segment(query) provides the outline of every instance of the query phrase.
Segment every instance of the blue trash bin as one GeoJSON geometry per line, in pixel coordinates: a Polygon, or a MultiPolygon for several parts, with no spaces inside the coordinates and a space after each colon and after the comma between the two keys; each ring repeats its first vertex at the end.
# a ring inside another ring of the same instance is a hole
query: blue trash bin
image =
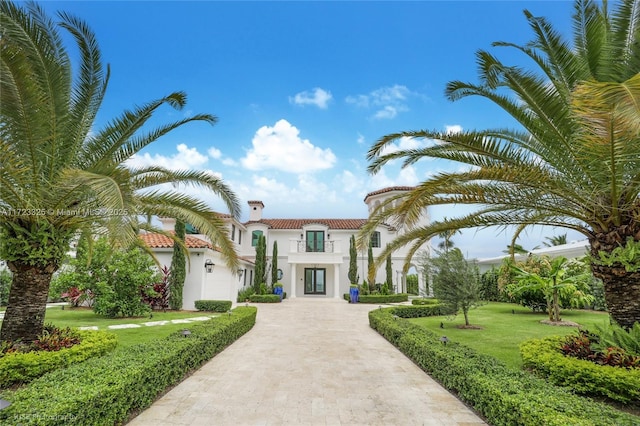
{"type": "Polygon", "coordinates": [[[281,286],[275,286],[274,289],[274,294],[278,295],[280,297],[280,301],[282,301],[283,297],[283,287],[281,286]]]}

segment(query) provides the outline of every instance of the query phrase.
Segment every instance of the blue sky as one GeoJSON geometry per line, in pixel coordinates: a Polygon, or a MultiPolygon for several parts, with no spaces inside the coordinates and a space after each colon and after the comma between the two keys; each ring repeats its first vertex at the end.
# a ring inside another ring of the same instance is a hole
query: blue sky
{"type": "MultiPolygon", "coordinates": [[[[242,199],[244,221],[248,218],[247,200],[262,200],[265,218],[363,218],[368,214],[363,200],[366,193],[388,186],[415,185],[437,171],[456,169],[459,165],[427,160],[403,171],[393,164],[373,177],[366,172],[366,153],[371,144],[385,134],[404,130],[431,129],[463,129],[514,126],[513,120],[484,99],[465,99],[452,103],[444,97],[445,84],[450,80],[477,81],[475,51],[487,48],[508,64],[527,64],[514,49],[490,47],[493,41],[524,43],[533,37],[521,10],[547,17],[561,32],[570,35],[572,1],[279,2],[95,2],[46,2],[42,3],[48,12],[67,11],[85,20],[96,34],[105,60],[111,67],[110,85],[98,120],[98,127],[127,109],[176,91],[186,91],[189,100],[185,110],[162,109],[154,120],[158,124],[195,113],[212,113],[220,119],[214,127],[198,122],[163,138],[130,161],[134,164],[161,164],[168,167],[208,169],[220,175],[242,199]]],[[[466,231],[453,239],[469,258],[498,256],[510,241],[510,233],[496,230],[466,231]]],[[[534,230],[518,240],[526,249],[541,244],[545,236],[563,234],[565,230],[534,230]]],[[[452,217],[465,210],[459,206],[432,209],[432,217],[452,217]]],[[[218,200],[207,199],[213,207],[223,210],[218,200]]],[[[570,233],[569,240],[581,237],[570,233]]]]}

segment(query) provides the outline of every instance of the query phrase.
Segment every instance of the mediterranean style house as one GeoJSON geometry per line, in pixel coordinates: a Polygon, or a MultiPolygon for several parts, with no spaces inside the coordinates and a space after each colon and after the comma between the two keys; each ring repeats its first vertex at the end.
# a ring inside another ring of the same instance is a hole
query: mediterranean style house
{"type": "MultiPolygon", "coordinates": [[[[273,245],[278,242],[277,275],[288,298],[302,297],[317,298],[342,298],[343,293],[349,293],[349,246],[351,236],[357,234],[368,219],[308,219],[270,218],[266,217],[267,208],[262,201],[249,201],[249,220],[243,223],[234,220],[229,216],[223,216],[227,223],[230,238],[234,243],[240,259],[240,269],[231,271],[224,263],[220,254],[205,236],[198,234],[196,229],[185,239],[189,252],[189,264],[184,289],[184,309],[194,309],[195,300],[217,299],[235,301],[238,291],[254,284],[255,246],[260,235],[265,237],[267,245],[267,284],[271,285],[271,272],[273,245]]],[[[151,248],[162,265],[170,266],[172,253],[172,242],[170,238],[157,234],[145,234],[140,237],[151,248]]],[[[373,234],[371,240],[373,256],[377,257],[386,244],[405,231],[389,225],[381,225],[373,234]]],[[[396,292],[406,291],[406,282],[403,270],[407,250],[399,250],[392,255],[393,285],[396,292]]],[[[413,187],[389,187],[367,194],[364,200],[370,214],[384,199],[409,191],[413,187]]],[[[366,250],[358,253],[357,266],[360,284],[366,279],[368,264],[366,250]]],[[[381,283],[386,281],[386,272],[383,266],[377,271],[376,282],[381,283]]],[[[175,219],[161,218],[165,230],[173,230],[175,219]]],[[[429,215],[425,209],[420,225],[428,223],[429,215]]],[[[428,242],[423,249],[429,251],[431,246],[428,242]]],[[[419,287],[424,287],[420,273],[419,287]]]]}

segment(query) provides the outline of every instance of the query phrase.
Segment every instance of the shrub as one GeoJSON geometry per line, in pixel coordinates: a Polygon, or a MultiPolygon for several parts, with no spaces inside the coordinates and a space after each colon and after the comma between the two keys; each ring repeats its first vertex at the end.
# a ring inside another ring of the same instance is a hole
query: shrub
{"type": "Polygon", "coordinates": [[[429,305],[440,304],[440,300],[433,298],[421,298],[419,299],[412,299],[411,303],[413,304],[411,305],[429,305]]]}
{"type": "Polygon", "coordinates": [[[408,294],[404,293],[395,294],[385,295],[381,294],[375,295],[359,295],[359,303],[373,303],[371,304],[380,303],[393,303],[406,302],[408,299],[408,294]]]}
{"type": "Polygon", "coordinates": [[[11,285],[12,279],[12,275],[10,271],[3,269],[0,272],[0,306],[6,306],[8,302],[9,293],[11,285]]]}
{"type": "Polygon", "coordinates": [[[238,290],[237,303],[245,302],[251,295],[255,294],[255,290],[254,287],[250,286],[240,290],[238,290]]]}
{"type": "Polygon", "coordinates": [[[279,295],[271,294],[254,294],[250,296],[249,297],[249,301],[253,303],[280,303],[281,301],[279,295]]]}
{"type": "Polygon", "coordinates": [[[232,305],[232,301],[218,300],[196,300],[195,305],[196,309],[200,311],[221,312],[226,312],[230,310],[232,305]]]}
{"type": "Polygon", "coordinates": [[[496,267],[492,269],[483,273],[480,277],[480,296],[482,300],[489,301],[501,301],[501,297],[498,282],[499,273],[496,267]]]}
{"type": "Polygon", "coordinates": [[[426,372],[448,389],[456,393],[461,400],[470,405],[485,417],[490,425],[537,425],[554,426],[577,425],[638,425],[640,418],[614,409],[602,403],[598,403],[575,395],[568,390],[551,386],[546,382],[526,372],[510,369],[494,358],[476,352],[470,348],[453,342],[444,346],[439,340],[440,336],[413,323],[392,316],[399,308],[369,311],[370,325],[426,372]]]}
{"type": "Polygon", "coordinates": [[[640,403],[640,369],[629,369],[596,364],[590,361],[564,356],[560,348],[566,338],[562,337],[551,337],[547,338],[527,340],[520,345],[520,350],[523,360],[524,367],[532,369],[535,373],[545,378],[557,385],[570,387],[580,394],[595,396],[604,396],[613,400],[625,403],[630,402],[640,403]]]}
{"type": "Polygon", "coordinates": [[[433,305],[399,306],[393,309],[393,314],[403,318],[414,318],[445,315],[451,315],[454,313],[449,305],[441,304],[431,304],[433,305]]]}
{"type": "MultiPolygon", "coordinates": [[[[114,349],[117,344],[117,338],[114,334],[100,331],[75,331],[81,342],[68,348],[61,348],[55,351],[12,352],[3,354],[0,358],[0,387],[5,387],[18,382],[28,382],[48,372],[82,362],[90,358],[100,356],[114,349]]],[[[51,345],[52,341],[44,339],[47,345],[51,345]]]]}
{"type": "Polygon", "coordinates": [[[124,423],[132,412],[146,408],[163,392],[180,381],[188,374],[210,359],[253,327],[257,310],[253,307],[239,307],[232,311],[233,315],[224,315],[190,327],[191,335],[185,339],[179,331],[165,338],[129,347],[100,358],[95,358],[84,363],[55,371],[35,380],[28,386],[11,393],[6,393],[2,396],[11,402],[10,406],[0,412],[0,422],[27,425],[43,424],[43,419],[48,420],[47,424],[110,425],[124,423]]]}

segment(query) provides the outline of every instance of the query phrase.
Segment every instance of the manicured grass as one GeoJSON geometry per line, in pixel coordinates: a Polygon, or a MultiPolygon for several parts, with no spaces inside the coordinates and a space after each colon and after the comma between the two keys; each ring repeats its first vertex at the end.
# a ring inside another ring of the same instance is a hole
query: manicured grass
{"type": "Polygon", "coordinates": [[[154,311],[152,317],[122,318],[112,319],[97,315],[92,310],[85,308],[70,308],[66,305],[64,310],[60,307],[51,307],[46,310],[45,323],[52,323],[59,327],[97,326],[101,330],[105,330],[118,335],[118,349],[164,337],[178,330],[187,329],[198,322],[187,324],[171,324],[152,326],[142,326],[138,328],[122,329],[107,329],[108,325],[127,324],[140,324],[153,321],[167,321],[179,319],[208,316],[216,316],[206,312],[192,312],[188,311],[168,312],[154,311]]]}
{"type": "MultiPolygon", "coordinates": [[[[460,329],[456,326],[464,324],[464,318],[460,313],[451,321],[446,317],[432,317],[409,319],[413,322],[449,338],[450,341],[457,342],[473,348],[478,351],[492,356],[502,361],[511,368],[519,369],[523,366],[518,347],[524,340],[555,335],[561,336],[576,333],[576,327],[564,327],[541,324],[540,320],[548,319],[547,313],[534,313],[529,309],[515,304],[499,303],[491,302],[469,312],[470,324],[482,327],[482,329],[460,329]],[[439,328],[442,322],[444,329],[439,328]]],[[[563,310],[560,317],[564,320],[575,322],[586,328],[593,328],[594,324],[603,325],[609,321],[608,313],[577,310],[563,310]]]]}

